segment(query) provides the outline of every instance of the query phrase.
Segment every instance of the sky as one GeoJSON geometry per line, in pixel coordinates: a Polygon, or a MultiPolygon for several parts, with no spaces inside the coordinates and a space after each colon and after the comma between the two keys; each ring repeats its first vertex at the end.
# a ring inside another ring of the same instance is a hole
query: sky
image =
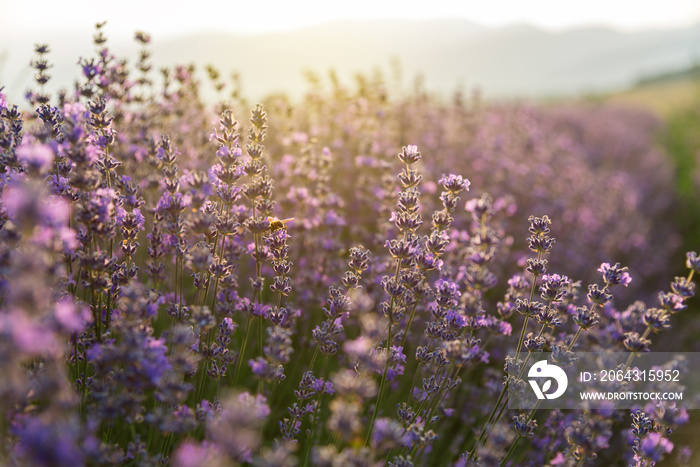
{"type": "Polygon", "coordinates": [[[574,27],[597,25],[607,26],[626,31],[632,31],[647,28],[670,28],[687,26],[700,23],[700,0],[641,1],[637,0],[462,0],[434,0],[418,2],[371,0],[336,1],[330,0],[225,0],[106,0],[32,0],[28,1],[0,0],[0,26],[3,42],[14,35],[65,32],[90,35],[95,22],[108,19],[108,31],[110,38],[119,40],[132,37],[135,30],[144,30],[156,37],[166,38],[182,34],[207,31],[226,32],[242,34],[261,34],[293,30],[338,19],[360,20],[393,18],[414,20],[448,18],[465,18],[486,26],[500,26],[516,23],[528,23],[552,31],[559,31],[574,27]]]}
{"type": "MultiPolygon", "coordinates": [[[[293,31],[338,20],[380,20],[391,19],[408,20],[465,19],[486,27],[500,27],[515,24],[528,24],[553,33],[584,27],[603,26],[626,32],[652,29],[672,29],[700,25],[700,0],[424,0],[419,2],[401,0],[147,0],[0,0],[0,88],[4,86],[5,92],[16,99],[29,87],[32,77],[29,61],[33,55],[34,43],[48,43],[51,48],[53,83],[64,87],[75,73],[77,57],[91,56],[94,50],[91,40],[96,22],[108,21],[104,31],[112,51],[119,57],[135,57],[138,48],[133,39],[135,31],[143,31],[152,35],[154,48],[176,37],[205,33],[223,33],[251,35],[293,31]]],[[[698,52],[679,51],[683,59],[698,52]]],[[[664,62],[669,69],[679,66],[677,60],[671,64],[664,62]]],[[[628,74],[637,76],[640,70],[628,70],[628,74]]],[[[247,63],[245,72],[251,73],[252,64],[247,63]]],[[[430,43],[431,37],[425,37],[425,42],[430,43]]],[[[416,35],[420,35],[420,28],[416,28],[416,35]]]]}

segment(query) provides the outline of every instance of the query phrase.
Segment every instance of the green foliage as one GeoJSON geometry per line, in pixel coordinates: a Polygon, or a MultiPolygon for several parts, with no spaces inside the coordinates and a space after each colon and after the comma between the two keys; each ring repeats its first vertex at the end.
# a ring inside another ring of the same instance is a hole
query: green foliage
{"type": "Polygon", "coordinates": [[[676,210],[675,220],[683,239],[683,246],[697,245],[700,238],[700,198],[697,193],[700,185],[700,80],[694,99],[687,107],[677,109],[667,117],[660,139],[664,148],[675,167],[675,186],[678,197],[679,206],[676,210]]]}

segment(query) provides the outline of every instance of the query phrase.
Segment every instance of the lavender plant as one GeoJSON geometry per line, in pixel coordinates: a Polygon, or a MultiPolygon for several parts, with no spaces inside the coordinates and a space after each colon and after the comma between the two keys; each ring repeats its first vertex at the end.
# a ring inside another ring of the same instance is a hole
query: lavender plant
{"type": "MultiPolygon", "coordinates": [[[[240,96],[211,105],[201,100],[197,69],[181,65],[160,69],[161,85],[153,77],[147,33],[135,34],[140,50],[133,64],[110,53],[104,23],[99,23],[93,41],[97,55],[79,60],[80,79],[71,91],[47,95],[50,46],[36,45],[36,81],[24,107],[10,103],[0,87],[0,401],[0,462],[9,465],[395,465],[654,465],[672,453],[691,455],[673,440],[674,429],[689,422],[688,412],[672,404],[645,404],[632,411],[508,411],[509,390],[525,387],[524,368],[536,352],[547,351],[564,363],[574,350],[631,352],[626,367],[634,366],[634,354],[656,348],[659,339],[692,304],[700,261],[696,252],[686,254],[687,276],[675,277],[665,292],[650,292],[676,270],[671,261],[677,241],[666,212],[673,202],[669,167],[646,134],[658,124],[644,114],[612,108],[487,105],[477,99],[438,103],[418,88],[410,95],[390,98],[384,80],[359,77],[354,91],[332,76],[330,95],[314,86],[299,105],[277,95],[248,110],[240,96]]],[[[205,71],[221,98],[228,83],[212,66],[205,71]]]]}

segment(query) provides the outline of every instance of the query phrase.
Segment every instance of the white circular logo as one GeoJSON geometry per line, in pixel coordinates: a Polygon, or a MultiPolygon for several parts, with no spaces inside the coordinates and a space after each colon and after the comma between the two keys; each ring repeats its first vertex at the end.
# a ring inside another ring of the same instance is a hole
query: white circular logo
{"type": "Polygon", "coordinates": [[[556,365],[547,363],[547,360],[541,360],[533,365],[528,372],[529,382],[538,399],[555,399],[561,396],[566,390],[568,383],[568,378],[566,374],[561,368],[556,365]],[[543,384],[541,388],[533,378],[549,378],[543,384]],[[557,382],[557,388],[552,394],[548,393],[552,385],[552,378],[557,382]]]}

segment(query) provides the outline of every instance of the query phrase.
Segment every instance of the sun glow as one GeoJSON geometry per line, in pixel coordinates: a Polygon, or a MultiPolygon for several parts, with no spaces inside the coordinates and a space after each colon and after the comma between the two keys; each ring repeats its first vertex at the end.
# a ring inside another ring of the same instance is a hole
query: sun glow
{"type": "Polygon", "coordinates": [[[486,26],[502,26],[514,23],[526,23],[552,30],[558,30],[584,25],[604,25],[630,31],[644,27],[671,27],[686,26],[700,21],[700,3],[693,0],[669,0],[661,4],[654,2],[590,0],[586,2],[563,2],[559,0],[497,0],[489,2],[438,0],[414,5],[393,1],[360,0],[340,3],[320,0],[235,2],[169,0],[165,1],[124,0],[119,2],[95,2],[88,0],[76,0],[61,2],[39,0],[31,2],[5,2],[0,25],[6,33],[15,34],[22,32],[51,31],[60,28],[65,31],[89,30],[94,22],[107,19],[113,33],[131,35],[135,28],[140,28],[162,37],[196,32],[211,31],[245,34],[260,34],[288,31],[336,20],[359,20],[391,18],[417,20],[451,18],[464,18],[486,26]]]}

